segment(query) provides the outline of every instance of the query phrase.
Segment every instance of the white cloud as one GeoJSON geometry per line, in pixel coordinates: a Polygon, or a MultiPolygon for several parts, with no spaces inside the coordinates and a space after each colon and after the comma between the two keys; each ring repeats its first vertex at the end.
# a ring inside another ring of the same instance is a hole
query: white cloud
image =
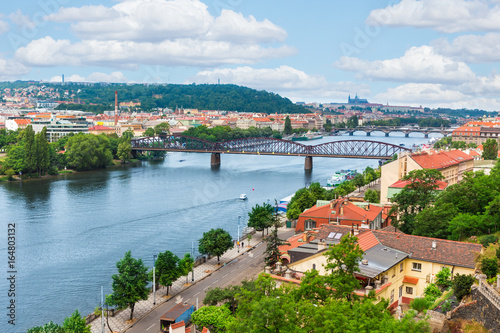
{"type": "MultiPolygon", "coordinates": [[[[77,74],[74,74],[70,76],[65,76],[65,82],[102,82],[123,83],[129,82],[129,81],[122,72],[116,71],[109,74],[99,72],[95,72],[86,77],[83,77],[77,74]]],[[[62,82],[62,76],[55,76],[50,79],[50,82],[62,82]]]]}
{"type": "Polygon", "coordinates": [[[255,89],[271,91],[289,98],[294,101],[332,101],[339,98],[345,99],[348,94],[356,90],[366,96],[369,92],[369,87],[365,84],[358,84],[351,82],[328,82],[326,78],[320,75],[311,75],[292,67],[284,65],[276,68],[266,68],[256,69],[248,66],[233,68],[226,68],[201,71],[189,79],[186,83],[196,82],[197,83],[208,83],[215,84],[220,79],[221,83],[227,84],[227,83],[247,86],[255,89]]]}
{"type": "Polygon", "coordinates": [[[50,36],[30,42],[26,47],[19,48],[15,54],[16,58],[27,65],[36,66],[53,66],[66,65],[77,66],[94,65],[109,66],[117,68],[136,68],[138,64],[152,64],[174,66],[179,65],[212,66],[224,64],[253,63],[264,59],[289,56],[294,53],[296,49],[286,46],[275,48],[265,48],[257,44],[243,45],[236,45],[228,42],[206,41],[201,41],[190,39],[179,39],[172,41],[163,41],[159,43],[109,40],[111,41],[86,40],[72,44],[69,40],[54,40],[50,36]]]}
{"type": "Polygon", "coordinates": [[[24,28],[33,29],[35,28],[35,25],[28,15],[23,15],[20,9],[18,9],[15,13],[11,13],[9,16],[10,20],[20,28],[24,28]]]}
{"type": "Polygon", "coordinates": [[[0,14],[0,35],[1,35],[9,30],[9,24],[3,20],[2,21],[3,16],[4,15],[0,14]]]}
{"type": "Polygon", "coordinates": [[[468,62],[480,63],[489,62],[496,62],[500,61],[500,33],[489,33],[481,36],[475,35],[466,35],[455,38],[451,43],[445,39],[440,39],[433,42],[433,45],[438,53],[468,62]]]}
{"type": "Polygon", "coordinates": [[[242,14],[229,10],[222,10],[221,15],[216,18],[209,13],[205,4],[198,0],[127,0],[108,8],[101,5],[97,6],[85,6],[78,8],[62,8],[57,13],[46,16],[48,20],[60,22],[72,22],[72,28],[81,39],[153,41],[173,40],[179,38],[190,38],[237,42],[256,43],[283,41],[286,37],[286,32],[268,20],[258,21],[252,16],[245,18],[242,14]]]}
{"type": "Polygon", "coordinates": [[[470,109],[481,109],[489,111],[493,111],[500,110],[500,99],[492,97],[488,98],[476,93],[468,94],[459,90],[463,87],[450,87],[440,84],[414,83],[410,83],[387,89],[387,91],[376,95],[374,99],[380,101],[386,101],[393,105],[402,105],[417,106],[422,105],[434,108],[441,107],[457,109],[465,108],[470,109]]]}
{"type": "Polygon", "coordinates": [[[249,16],[247,20],[241,13],[236,13],[230,10],[223,9],[219,17],[216,18],[214,23],[207,34],[207,38],[214,40],[225,40],[237,43],[246,42],[262,43],[279,41],[277,42],[283,42],[287,36],[286,32],[283,28],[278,27],[266,19],[259,23],[253,16],[249,16]]]}
{"type": "Polygon", "coordinates": [[[9,80],[18,79],[19,77],[28,73],[30,69],[21,64],[15,60],[11,59],[6,59],[0,58],[0,80],[9,80]]]}
{"type": "Polygon", "coordinates": [[[475,78],[475,74],[465,63],[452,60],[439,54],[430,46],[423,46],[419,47],[413,47],[406,51],[404,55],[399,58],[386,60],[368,61],[350,57],[342,57],[334,65],[340,69],[358,72],[361,77],[378,80],[416,82],[435,83],[450,83],[470,80],[475,78]]]}
{"type": "Polygon", "coordinates": [[[400,27],[408,26],[422,28],[431,28],[441,32],[450,33],[465,31],[500,31],[500,6],[497,1],[485,0],[403,0],[398,3],[385,8],[372,10],[367,18],[366,23],[370,25],[384,25],[400,27]]]}

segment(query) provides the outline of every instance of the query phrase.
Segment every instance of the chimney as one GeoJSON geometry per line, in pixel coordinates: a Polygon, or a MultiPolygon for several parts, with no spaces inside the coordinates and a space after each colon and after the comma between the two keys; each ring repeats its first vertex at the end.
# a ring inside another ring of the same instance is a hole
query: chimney
{"type": "Polygon", "coordinates": [[[325,241],[324,240],[320,240],[322,241],[318,242],[318,252],[322,251],[327,248],[327,245],[325,241]]]}
{"type": "Polygon", "coordinates": [[[117,91],[115,91],[115,109],[114,113],[115,125],[116,126],[118,122],[118,102],[117,91]]]}
{"type": "Polygon", "coordinates": [[[432,245],[431,245],[433,250],[437,249],[436,248],[436,244],[437,246],[436,241],[432,241],[432,245]]]}

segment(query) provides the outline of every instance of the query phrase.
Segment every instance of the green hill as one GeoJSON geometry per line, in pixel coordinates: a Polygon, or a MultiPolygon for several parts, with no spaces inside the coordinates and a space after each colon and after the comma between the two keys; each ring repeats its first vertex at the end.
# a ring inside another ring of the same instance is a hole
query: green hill
{"type": "MultiPolygon", "coordinates": [[[[63,109],[72,109],[98,112],[106,110],[112,110],[114,105],[114,92],[118,90],[118,98],[120,102],[140,101],[142,110],[150,110],[156,108],[191,108],[203,110],[219,110],[245,112],[282,113],[307,113],[308,111],[305,107],[293,104],[290,100],[279,95],[265,91],[261,91],[241,86],[227,84],[221,85],[212,85],[206,84],[198,85],[192,84],[188,85],[174,84],[157,85],[137,84],[107,84],[103,83],[89,84],[67,83],[63,86],[61,84],[24,82],[26,86],[35,85],[43,85],[56,87],[60,92],[69,91],[67,96],[76,95],[72,100],[84,102],[86,106],[78,105],[59,105],[63,109]],[[89,104],[99,104],[90,108],[89,104]]],[[[22,84],[18,81],[11,84],[18,87],[22,84]]],[[[9,83],[1,82],[0,87],[5,87],[9,83]]],[[[60,100],[69,100],[64,98],[60,100]]]]}

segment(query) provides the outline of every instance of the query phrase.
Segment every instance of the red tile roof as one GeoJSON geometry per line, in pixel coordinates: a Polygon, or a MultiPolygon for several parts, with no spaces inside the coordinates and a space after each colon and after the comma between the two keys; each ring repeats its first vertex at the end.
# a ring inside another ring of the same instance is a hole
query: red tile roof
{"type": "Polygon", "coordinates": [[[372,232],[363,232],[357,236],[358,238],[358,243],[361,249],[365,252],[374,246],[380,243],[372,232]]]}
{"type": "Polygon", "coordinates": [[[183,321],[179,321],[181,322],[174,323],[169,326],[173,329],[174,329],[178,328],[183,327],[185,326],[185,322],[183,321]]]}
{"type": "Polygon", "coordinates": [[[475,268],[475,254],[482,251],[482,244],[477,244],[454,241],[418,236],[403,234],[404,233],[387,232],[379,230],[371,230],[377,238],[380,243],[391,248],[411,254],[411,258],[432,262],[470,268],[475,268]],[[432,247],[435,241],[435,249],[432,247]]]}
{"type": "Polygon", "coordinates": [[[456,165],[464,161],[473,160],[473,158],[465,153],[459,150],[455,150],[447,152],[442,151],[435,154],[430,154],[427,152],[416,153],[411,155],[411,157],[417,164],[423,168],[428,169],[435,169],[439,170],[453,165],[456,165]]]}
{"type": "MultiPolygon", "coordinates": [[[[403,188],[407,185],[411,183],[411,181],[407,180],[406,181],[402,180],[399,180],[393,184],[388,187],[393,188],[403,188]]],[[[449,185],[446,182],[437,180],[436,183],[438,185],[437,190],[443,190],[449,185]]]]}
{"type": "Polygon", "coordinates": [[[100,131],[113,130],[112,128],[105,126],[101,125],[98,125],[94,126],[90,128],[89,127],[89,131],[100,131]]]}

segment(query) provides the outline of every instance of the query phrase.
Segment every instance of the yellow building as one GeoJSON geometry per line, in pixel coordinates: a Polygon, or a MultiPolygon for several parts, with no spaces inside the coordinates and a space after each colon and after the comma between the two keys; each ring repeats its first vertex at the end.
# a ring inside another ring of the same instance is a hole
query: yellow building
{"type": "MultiPolygon", "coordinates": [[[[385,231],[389,228],[378,230],[361,229],[358,235],[358,244],[364,252],[363,259],[359,265],[360,272],[356,274],[363,288],[355,292],[359,295],[366,295],[373,289],[378,299],[387,298],[390,302],[390,308],[394,308],[401,304],[409,304],[414,297],[422,296],[425,288],[430,283],[435,282],[435,276],[444,267],[448,267],[453,274],[475,274],[475,256],[482,251],[482,246],[478,244],[467,243],[409,235],[400,232],[392,227],[388,227],[397,232],[385,231]]],[[[289,279],[282,279],[291,282],[297,282],[306,271],[316,269],[322,275],[326,274],[324,267],[326,260],[324,254],[328,245],[340,242],[340,238],[346,233],[345,228],[333,225],[325,225],[315,235],[316,245],[312,242],[300,246],[304,255],[309,250],[309,255],[300,260],[287,265],[293,274],[289,272],[289,279]]],[[[286,251],[289,253],[298,252],[297,248],[286,251]]]]}
{"type": "Polygon", "coordinates": [[[460,150],[452,150],[450,151],[428,152],[424,152],[402,155],[396,160],[383,165],[381,169],[381,203],[389,203],[388,190],[390,186],[407,175],[410,171],[422,169],[435,169],[441,172],[444,178],[443,180],[450,185],[454,184],[462,180],[464,172],[472,172],[474,165],[474,158],[465,153],[460,150]]]}

